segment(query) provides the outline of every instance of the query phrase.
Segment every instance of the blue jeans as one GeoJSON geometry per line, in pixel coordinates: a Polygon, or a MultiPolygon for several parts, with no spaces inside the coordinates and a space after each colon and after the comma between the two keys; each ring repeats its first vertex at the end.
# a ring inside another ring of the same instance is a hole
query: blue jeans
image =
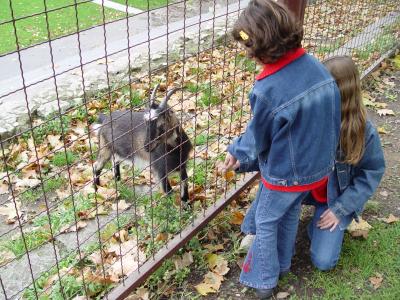
{"type": "Polygon", "coordinates": [[[240,282],[249,287],[267,289],[276,287],[279,277],[279,273],[290,269],[291,261],[293,255],[302,200],[307,196],[308,192],[302,193],[292,193],[273,191],[266,188],[260,183],[259,190],[256,198],[246,216],[242,225],[242,232],[249,234],[256,234],[255,238],[247,254],[240,277],[240,282]]]}
{"type": "MultiPolygon", "coordinates": [[[[310,251],[313,265],[320,270],[324,271],[329,270],[335,267],[339,259],[344,235],[345,228],[336,227],[334,231],[330,232],[329,229],[321,230],[316,225],[322,214],[329,207],[325,204],[315,203],[315,211],[312,220],[307,227],[307,231],[311,242],[310,251]]],[[[345,216],[341,221],[343,223],[350,224],[352,217],[350,216],[345,216]]]]}

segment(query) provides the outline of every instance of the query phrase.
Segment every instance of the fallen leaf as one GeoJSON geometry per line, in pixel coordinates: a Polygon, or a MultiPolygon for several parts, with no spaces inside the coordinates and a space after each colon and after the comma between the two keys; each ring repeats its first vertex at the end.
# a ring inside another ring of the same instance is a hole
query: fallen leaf
{"type": "Polygon", "coordinates": [[[231,216],[231,218],[229,222],[232,224],[239,225],[241,225],[243,221],[244,217],[243,213],[239,211],[234,211],[231,216]]]}
{"type": "Polygon", "coordinates": [[[380,218],[378,219],[388,224],[394,223],[400,220],[399,219],[399,218],[395,216],[392,214],[391,214],[386,218],[380,218]]]}
{"type": "Polygon", "coordinates": [[[384,127],[378,127],[377,129],[379,134],[387,134],[387,132],[384,127]]]}
{"type": "Polygon", "coordinates": [[[392,111],[394,110],[388,109],[380,109],[378,110],[377,111],[378,115],[381,116],[393,116],[396,114],[392,111]]]}
{"type": "Polygon", "coordinates": [[[228,266],[228,262],[222,256],[215,254],[209,254],[206,256],[209,268],[214,272],[219,275],[223,275],[227,274],[230,269],[228,266]]]}
{"type": "Polygon", "coordinates": [[[203,247],[207,249],[212,252],[213,252],[225,249],[224,245],[222,244],[212,245],[214,244],[208,244],[203,247]]]}
{"type": "Polygon", "coordinates": [[[7,216],[6,223],[8,224],[12,224],[16,221],[18,213],[21,217],[20,206],[21,208],[21,203],[18,201],[16,201],[14,206],[14,202],[10,202],[1,207],[0,208],[0,215],[4,215],[7,216]],[[16,204],[16,208],[15,207],[16,204]]]}
{"type": "Polygon", "coordinates": [[[39,179],[25,178],[21,179],[16,179],[16,184],[14,185],[18,188],[25,188],[23,187],[33,188],[39,185],[41,182],[39,179]]]}
{"type": "MultiPolygon", "coordinates": [[[[124,211],[130,207],[131,205],[132,204],[128,203],[124,200],[121,200],[116,203],[115,202],[112,206],[112,209],[116,211],[118,206],[118,211],[124,211]]],[[[114,194],[115,191],[116,190],[112,190],[114,194]]]]}
{"type": "Polygon", "coordinates": [[[4,249],[5,250],[0,251],[0,267],[5,265],[10,261],[11,261],[16,258],[15,257],[14,253],[8,250],[4,249]]]}
{"type": "Polygon", "coordinates": [[[290,293],[286,292],[279,292],[276,294],[276,298],[279,299],[285,299],[290,296],[290,293]]]}
{"type": "Polygon", "coordinates": [[[375,290],[379,288],[381,285],[383,281],[383,276],[381,274],[377,273],[376,272],[376,276],[372,277],[369,278],[369,280],[375,290]]]}
{"type": "Polygon", "coordinates": [[[358,222],[357,223],[354,219],[348,227],[347,229],[353,238],[354,237],[363,237],[365,240],[368,236],[368,231],[373,227],[360,217],[358,222]]]}
{"type": "Polygon", "coordinates": [[[384,197],[386,197],[390,194],[388,192],[384,190],[385,191],[381,191],[379,194],[384,197]]]}
{"type": "Polygon", "coordinates": [[[158,241],[167,241],[168,239],[168,235],[169,237],[168,233],[163,232],[161,233],[160,233],[157,235],[155,240],[158,241]]]}
{"type": "Polygon", "coordinates": [[[232,171],[228,171],[224,173],[224,177],[226,181],[231,181],[235,176],[235,172],[231,170],[232,171]]]}
{"type": "Polygon", "coordinates": [[[207,284],[216,291],[218,291],[224,279],[223,276],[220,275],[213,272],[209,272],[205,275],[204,279],[204,283],[207,284]]]}
{"type": "Polygon", "coordinates": [[[9,193],[9,188],[8,184],[0,182],[0,195],[1,195],[9,193]]]}
{"type": "Polygon", "coordinates": [[[205,296],[210,293],[216,293],[216,290],[212,288],[212,285],[205,283],[201,283],[195,286],[195,287],[198,293],[202,295],[203,296],[205,296]]]}
{"type": "Polygon", "coordinates": [[[47,138],[47,140],[50,145],[53,149],[58,149],[63,147],[64,145],[64,143],[59,139],[61,139],[61,135],[48,135],[47,138]]]}
{"type": "Polygon", "coordinates": [[[182,257],[178,256],[176,256],[173,260],[176,270],[179,270],[188,266],[192,264],[194,260],[193,261],[193,256],[191,252],[187,252],[183,254],[182,257]]]}
{"type": "Polygon", "coordinates": [[[80,230],[81,229],[86,227],[87,225],[87,223],[83,221],[79,221],[75,224],[71,225],[69,224],[60,228],[60,232],[63,233],[75,232],[80,230]]]}

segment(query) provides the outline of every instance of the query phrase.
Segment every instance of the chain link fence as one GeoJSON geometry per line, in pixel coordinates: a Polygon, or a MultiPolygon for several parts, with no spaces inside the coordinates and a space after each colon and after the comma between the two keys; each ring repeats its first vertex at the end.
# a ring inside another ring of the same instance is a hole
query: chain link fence
{"type": "MultiPolygon", "coordinates": [[[[246,97],[259,69],[231,39],[229,34],[232,24],[249,1],[192,0],[186,1],[115,0],[111,1],[46,0],[24,1],[0,0],[0,120],[1,147],[0,181],[0,298],[5,299],[88,299],[97,298],[122,299],[144,282],[149,275],[257,179],[257,175],[216,174],[216,166],[224,158],[226,146],[244,130],[251,113],[246,97]]],[[[303,48],[320,59],[335,55],[352,55],[365,76],[399,45],[400,14],[398,1],[365,0],[353,1],[285,1],[303,22],[305,30],[303,48]]]]}

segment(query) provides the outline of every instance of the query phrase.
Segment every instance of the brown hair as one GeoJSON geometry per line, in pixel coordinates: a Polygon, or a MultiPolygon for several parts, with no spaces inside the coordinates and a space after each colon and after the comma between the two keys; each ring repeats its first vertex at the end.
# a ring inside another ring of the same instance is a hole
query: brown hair
{"type": "Polygon", "coordinates": [[[303,30],[301,25],[282,4],[269,0],[252,0],[241,14],[235,24],[232,33],[235,40],[241,42],[246,48],[249,57],[254,58],[263,63],[273,63],[287,52],[292,49],[301,47],[301,42],[303,35],[303,30]]]}
{"type": "Polygon", "coordinates": [[[355,165],[360,161],[363,155],[365,146],[365,135],[367,115],[365,107],[362,99],[360,78],[358,70],[355,64],[351,58],[347,56],[336,56],[326,60],[323,62],[336,81],[340,91],[341,99],[341,118],[340,141],[340,146],[344,155],[343,162],[355,165]]]}

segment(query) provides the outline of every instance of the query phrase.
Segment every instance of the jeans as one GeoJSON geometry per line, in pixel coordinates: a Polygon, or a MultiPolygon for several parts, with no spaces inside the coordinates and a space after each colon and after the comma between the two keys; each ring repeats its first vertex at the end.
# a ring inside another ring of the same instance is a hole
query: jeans
{"type": "MultiPolygon", "coordinates": [[[[310,251],[313,265],[320,270],[325,271],[329,270],[335,267],[340,256],[341,249],[344,235],[345,228],[340,229],[338,225],[331,233],[329,229],[322,230],[317,227],[317,223],[323,212],[329,207],[325,204],[315,203],[315,211],[312,220],[307,227],[307,231],[311,242],[310,251]]],[[[346,216],[342,218],[345,223],[350,223],[352,218],[351,216],[346,216]]]]}
{"type": "Polygon", "coordinates": [[[302,200],[307,196],[308,192],[302,193],[292,193],[275,191],[269,190],[260,183],[259,190],[256,198],[247,214],[242,225],[242,231],[247,234],[256,234],[255,238],[247,254],[240,277],[240,282],[250,287],[266,289],[273,288],[277,285],[280,273],[290,269],[291,261],[293,255],[302,200]]]}

